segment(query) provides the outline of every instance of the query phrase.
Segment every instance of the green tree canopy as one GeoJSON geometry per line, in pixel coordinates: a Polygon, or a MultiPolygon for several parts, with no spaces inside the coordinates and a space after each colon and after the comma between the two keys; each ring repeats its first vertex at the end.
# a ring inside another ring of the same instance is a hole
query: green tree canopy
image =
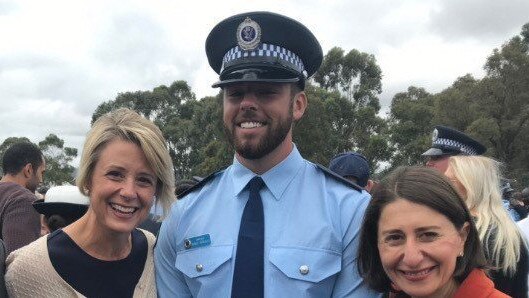
{"type": "Polygon", "coordinates": [[[46,138],[37,144],[42,151],[46,161],[46,170],[44,180],[44,185],[48,186],[61,185],[65,183],[74,184],[75,179],[74,174],[75,168],[70,164],[77,155],[77,149],[64,146],[64,141],[54,134],[49,134],[46,138]]]}
{"type": "Polygon", "coordinates": [[[389,138],[393,151],[393,156],[391,162],[392,167],[400,165],[417,165],[423,163],[423,159],[421,155],[431,144],[432,119],[434,114],[434,101],[433,96],[424,89],[412,86],[405,92],[397,93],[394,97],[391,104],[389,118],[389,138]]]}
{"type": "Polygon", "coordinates": [[[513,37],[499,49],[494,49],[484,65],[487,74],[481,79],[476,79],[469,75],[458,78],[451,86],[436,94],[430,95],[423,90],[412,87],[406,92],[395,95],[392,102],[389,127],[391,141],[395,151],[392,161],[392,166],[418,163],[417,154],[429,147],[428,136],[434,125],[441,124],[451,126],[472,136],[487,146],[488,150],[486,154],[504,163],[506,167],[506,177],[519,180],[520,185],[529,185],[529,153],[527,146],[529,139],[529,23],[523,26],[520,35],[513,37]]]}
{"type": "Polygon", "coordinates": [[[382,90],[381,78],[382,72],[374,56],[354,49],[345,54],[344,50],[338,47],[333,47],[325,56],[318,72],[314,75],[314,79],[326,93],[320,92],[314,95],[310,94],[309,99],[313,101],[315,97],[323,101],[326,114],[325,120],[330,124],[331,133],[326,133],[328,138],[327,142],[333,147],[323,154],[329,158],[338,153],[346,151],[357,151],[365,155],[370,164],[372,171],[376,170],[381,162],[388,160],[391,155],[387,141],[383,134],[387,125],[385,120],[378,116],[380,105],[378,96],[382,90]]]}

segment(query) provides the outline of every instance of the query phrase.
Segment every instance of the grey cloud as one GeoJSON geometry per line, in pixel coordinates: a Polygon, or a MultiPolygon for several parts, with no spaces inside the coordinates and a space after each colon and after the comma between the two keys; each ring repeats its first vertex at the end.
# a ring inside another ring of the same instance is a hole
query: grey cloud
{"type": "Polygon", "coordinates": [[[86,132],[90,122],[83,116],[73,110],[71,105],[56,101],[44,100],[27,100],[25,101],[12,101],[12,104],[6,105],[0,114],[2,121],[2,128],[0,132],[0,141],[10,136],[23,137],[27,137],[36,142],[41,140],[48,134],[53,133],[62,138],[68,139],[74,136],[83,136],[86,132]]]}
{"type": "MultiPolygon", "coordinates": [[[[105,21],[100,27],[105,29],[96,34],[93,56],[95,66],[101,75],[110,79],[102,82],[103,88],[127,91],[148,90],[162,84],[168,85],[177,80],[184,80],[192,75],[204,58],[200,55],[196,55],[193,48],[188,45],[185,40],[174,42],[180,36],[171,36],[168,29],[161,22],[155,21],[154,16],[139,12],[135,13],[122,14],[105,21]],[[119,81],[128,82],[127,85],[120,86],[119,81]]],[[[185,26],[178,21],[177,25],[185,26]]],[[[109,100],[114,98],[105,98],[109,100]]]]}
{"type": "Polygon", "coordinates": [[[17,10],[18,6],[16,2],[14,1],[0,1],[0,16],[8,15],[12,13],[17,10]]]}
{"type": "Polygon", "coordinates": [[[307,12],[302,14],[307,18],[302,22],[310,24],[322,45],[325,52],[334,46],[339,46],[347,51],[355,49],[376,55],[380,48],[385,45],[393,47],[397,47],[410,41],[425,35],[424,28],[428,20],[427,16],[430,12],[432,5],[427,5],[425,1],[410,0],[406,1],[395,1],[375,0],[371,1],[333,1],[326,3],[323,7],[314,4],[315,9],[309,6],[303,8],[307,12]],[[324,24],[318,24],[317,20],[325,20],[324,24]],[[318,15],[318,18],[310,18],[314,15],[318,15]]]}
{"type": "Polygon", "coordinates": [[[56,57],[44,56],[35,53],[27,52],[12,55],[0,63],[0,77],[1,81],[0,86],[0,92],[3,96],[3,100],[14,100],[21,102],[37,99],[43,99],[56,101],[73,102],[79,103],[83,106],[80,110],[85,110],[83,103],[93,101],[92,94],[97,93],[97,74],[90,73],[85,66],[56,57]]]}
{"type": "Polygon", "coordinates": [[[96,45],[94,50],[95,56],[102,63],[109,67],[123,67],[140,71],[147,70],[155,65],[154,61],[164,60],[170,57],[168,38],[163,28],[157,23],[147,16],[136,14],[127,14],[125,15],[118,15],[107,21],[107,24],[103,24],[104,31],[98,33],[95,41],[96,45]]]}
{"type": "Polygon", "coordinates": [[[525,0],[506,0],[502,1],[494,0],[444,0],[439,2],[440,6],[438,10],[432,12],[430,27],[433,31],[439,34],[447,40],[454,40],[470,38],[481,39],[497,39],[506,40],[511,37],[506,35],[519,32],[523,24],[529,21],[528,13],[529,11],[529,1],[525,0]]]}

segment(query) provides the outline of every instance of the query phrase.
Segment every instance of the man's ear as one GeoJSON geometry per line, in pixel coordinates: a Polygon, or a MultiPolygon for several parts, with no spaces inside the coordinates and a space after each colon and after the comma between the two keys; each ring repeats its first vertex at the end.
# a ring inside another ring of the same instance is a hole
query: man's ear
{"type": "Polygon", "coordinates": [[[300,119],[303,115],[306,109],[308,104],[306,95],[304,91],[301,91],[295,95],[292,103],[293,105],[293,117],[296,121],[300,119]]]}
{"type": "Polygon", "coordinates": [[[372,191],[371,190],[374,186],[374,181],[370,179],[369,178],[366,186],[365,189],[368,192],[372,191]]]}
{"type": "Polygon", "coordinates": [[[23,168],[22,171],[25,178],[30,178],[32,176],[33,172],[34,171],[31,163],[27,163],[23,168]]]}

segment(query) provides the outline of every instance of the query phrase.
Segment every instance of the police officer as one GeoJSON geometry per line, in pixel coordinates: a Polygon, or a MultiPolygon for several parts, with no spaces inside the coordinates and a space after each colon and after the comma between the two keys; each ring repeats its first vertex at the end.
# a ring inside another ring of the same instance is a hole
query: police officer
{"type": "Polygon", "coordinates": [[[337,156],[333,157],[329,163],[329,169],[346,179],[364,188],[368,193],[372,189],[374,182],[370,179],[370,171],[368,162],[366,158],[362,154],[355,152],[346,152],[335,155],[337,156]]]}
{"type": "Polygon", "coordinates": [[[168,218],[163,222],[155,252],[155,259],[158,295],[164,297],[376,297],[358,275],[356,265],[358,231],[369,197],[361,188],[304,159],[292,141],[292,123],[301,119],[307,106],[307,98],[304,92],[305,81],[318,69],[322,60],[322,50],[316,38],[304,25],[290,18],[270,12],[252,12],[233,16],[222,21],[212,29],[206,41],[206,52],[210,65],[220,76],[220,80],[212,86],[223,88],[223,118],[226,134],[235,149],[235,157],[231,166],[204,179],[189,191],[174,205],[168,218]]]}
{"type": "Polygon", "coordinates": [[[427,157],[426,166],[434,168],[443,173],[448,169],[449,156],[460,155],[481,155],[485,153],[486,147],[471,137],[455,129],[446,126],[438,125],[434,127],[432,135],[432,147],[421,155],[427,157]]]}

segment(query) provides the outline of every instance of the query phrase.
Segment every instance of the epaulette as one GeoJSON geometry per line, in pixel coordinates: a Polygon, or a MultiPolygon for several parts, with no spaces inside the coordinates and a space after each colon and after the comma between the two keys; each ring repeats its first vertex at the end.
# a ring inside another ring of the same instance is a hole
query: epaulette
{"type": "Polygon", "coordinates": [[[178,197],[179,200],[182,199],[188,194],[194,191],[203,187],[206,183],[212,179],[218,174],[224,171],[224,169],[217,171],[210,174],[204,178],[196,184],[186,190],[181,193],[178,197]]]}
{"type": "Polygon", "coordinates": [[[360,192],[365,189],[360,186],[346,179],[324,166],[316,163],[315,165],[327,175],[327,176],[332,178],[343,184],[356,190],[360,192]]]}

